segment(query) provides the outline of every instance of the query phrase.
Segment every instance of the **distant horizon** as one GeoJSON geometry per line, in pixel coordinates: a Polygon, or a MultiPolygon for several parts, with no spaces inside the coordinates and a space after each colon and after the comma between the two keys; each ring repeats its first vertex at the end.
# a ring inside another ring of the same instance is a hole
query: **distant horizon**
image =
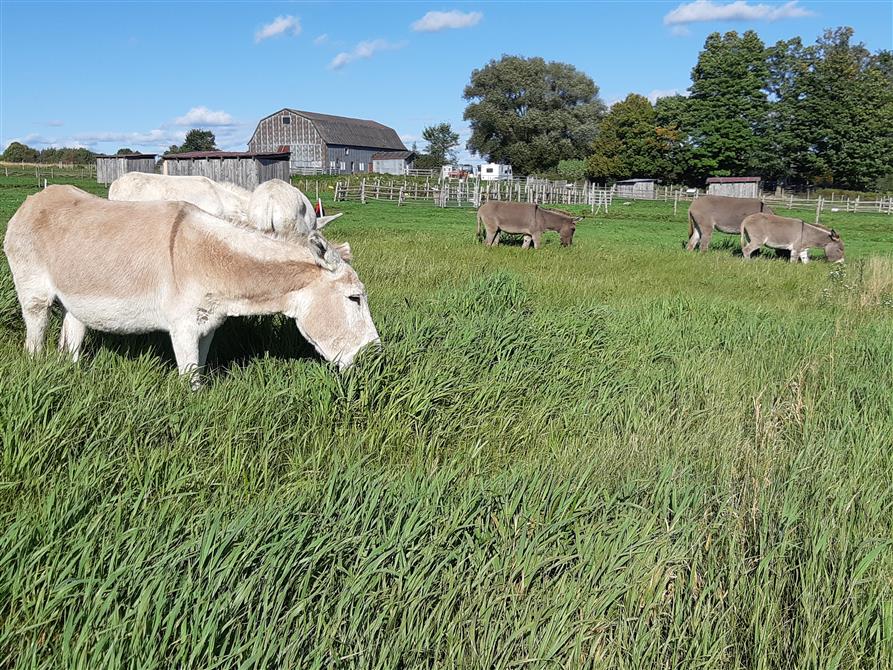
{"type": "Polygon", "coordinates": [[[609,106],[634,92],[654,99],[688,91],[691,72],[708,33],[755,30],[766,45],[797,36],[812,45],[827,27],[852,26],[855,39],[873,52],[893,48],[893,2],[739,2],[534,3],[460,2],[444,5],[424,3],[273,3],[212,5],[204,3],[3,2],[0,6],[0,142],[4,148],[15,140],[36,148],[81,147],[111,155],[124,146],[137,152],[162,154],[194,127],[213,131],[221,150],[244,151],[259,119],[284,107],[373,120],[395,129],[408,150],[415,141],[424,152],[423,127],[446,121],[460,134],[459,163],[487,162],[464,148],[470,132],[462,117],[466,104],[461,95],[473,70],[506,53],[569,63],[595,80],[601,99],[609,106]]]}

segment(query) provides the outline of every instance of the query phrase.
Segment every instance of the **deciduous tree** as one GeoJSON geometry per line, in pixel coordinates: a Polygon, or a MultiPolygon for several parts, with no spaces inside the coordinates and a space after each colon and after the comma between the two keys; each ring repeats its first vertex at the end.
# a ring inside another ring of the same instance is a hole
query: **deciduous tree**
{"type": "Polygon", "coordinates": [[[472,72],[470,83],[465,87],[464,98],[469,102],[463,117],[470,122],[472,134],[467,144],[468,149],[493,161],[513,164],[515,174],[526,174],[555,168],[562,159],[583,158],[589,153],[604,106],[598,95],[598,88],[590,77],[569,64],[558,62],[548,62],[543,59],[505,55],[472,72]]]}

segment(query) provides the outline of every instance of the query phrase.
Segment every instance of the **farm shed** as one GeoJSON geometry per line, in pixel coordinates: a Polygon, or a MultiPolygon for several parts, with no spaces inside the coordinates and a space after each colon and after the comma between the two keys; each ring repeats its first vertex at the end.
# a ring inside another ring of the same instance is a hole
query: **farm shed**
{"type": "Polygon", "coordinates": [[[511,165],[495,163],[485,163],[480,166],[480,179],[486,181],[492,181],[509,180],[513,179],[512,169],[511,165]]]}
{"type": "Polygon", "coordinates": [[[725,196],[745,198],[758,198],[760,195],[760,189],[761,177],[711,177],[707,179],[707,194],[725,196]]]}
{"type": "Polygon", "coordinates": [[[616,197],[621,198],[650,199],[654,199],[656,179],[638,178],[634,179],[629,179],[616,182],[616,197]]]}
{"type": "Polygon", "coordinates": [[[372,172],[385,174],[398,175],[405,175],[412,167],[416,154],[410,151],[391,151],[375,153],[372,157],[372,172]]]}
{"type": "Polygon", "coordinates": [[[168,154],[163,155],[163,174],[174,175],[195,175],[204,176],[218,182],[229,182],[251,191],[261,183],[276,178],[289,181],[289,152],[269,153],[210,151],[168,154]]]}
{"type": "Polygon", "coordinates": [[[407,152],[406,147],[393,129],[374,121],[309,112],[286,108],[261,119],[249,143],[249,152],[270,152],[291,151],[290,174],[316,172],[347,174],[372,171],[373,156],[381,152],[392,151],[407,152]]]}
{"type": "Polygon", "coordinates": [[[129,172],[137,172],[154,173],[157,154],[126,154],[124,155],[96,155],[96,174],[97,182],[103,184],[110,184],[118,178],[129,172]]]}

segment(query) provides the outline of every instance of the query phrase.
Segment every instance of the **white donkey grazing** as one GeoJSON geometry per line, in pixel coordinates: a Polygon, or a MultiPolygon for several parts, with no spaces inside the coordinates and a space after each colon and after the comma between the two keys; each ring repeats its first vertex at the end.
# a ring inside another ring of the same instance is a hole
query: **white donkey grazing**
{"type": "Polygon", "coordinates": [[[252,192],[231,184],[219,183],[202,176],[175,176],[133,172],[116,179],[109,188],[108,200],[123,201],[140,201],[161,200],[189,202],[217,217],[242,225],[247,225],[278,237],[304,236],[321,229],[342,214],[323,217],[318,217],[310,200],[297,188],[281,180],[275,179],[262,183],[252,192]]]}
{"type": "Polygon", "coordinates": [[[306,238],[305,245],[279,240],[247,228],[237,227],[185,202],[113,202],[88,194],[72,186],[51,186],[28,198],[8,223],[4,245],[26,326],[26,350],[33,354],[42,350],[50,307],[57,299],[65,311],[59,347],[78,359],[86,328],[119,333],[134,333],[161,330],[169,332],[180,373],[192,375],[194,387],[198,384],[198,370],[204,365],[214,331],[230,316],[282,313],[295,319],[299,330],[325,359],[348,367],[362,348],[379,340],[369,309],[365,288],[352,269],[316,231],[306,238]]]}

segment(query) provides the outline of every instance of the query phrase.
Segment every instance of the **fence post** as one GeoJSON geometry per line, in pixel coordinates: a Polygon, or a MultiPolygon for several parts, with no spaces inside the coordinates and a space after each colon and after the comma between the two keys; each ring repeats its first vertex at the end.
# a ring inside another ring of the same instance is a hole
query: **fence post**
{"type": "Polygon", "coordinates": [[[674,218],[677,214],[678,200],[678,191],[676,191],[674,195],[674,218]]]}
{"type": "Polygon", "coordinates": [[[815,224],[819,224],[820,217],[820,213],[822,208],[822,197],[820,194],[817,200],[817,201],[817,203],[815,220],[815,224]]]}
{"type": "Polygon", "coordinates": [[[365,187],[365,177],[361,179],[360,198],[362,204],[366,204],[365,187]]]}

